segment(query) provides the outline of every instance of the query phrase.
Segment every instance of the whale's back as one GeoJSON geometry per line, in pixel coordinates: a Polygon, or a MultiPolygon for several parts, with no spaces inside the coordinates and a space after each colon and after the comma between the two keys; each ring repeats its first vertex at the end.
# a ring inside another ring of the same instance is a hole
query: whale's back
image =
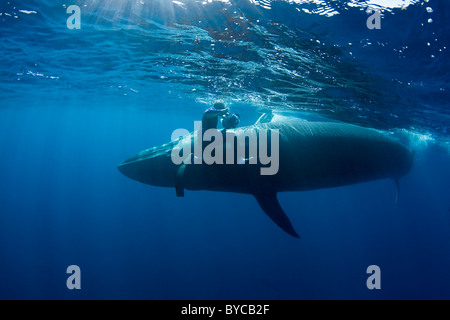
{"type": "Polygon", "coordinates": [[[316,122],[293,121],[281,124],[266,124],[267,128],[276,127],[280,130],[279,153],[280,166],[277,179],[274,179],[278,190],[304,190],[345,185],[372,180],[386,178],[398,179],[410,170],[412,163],[412,154],[410,150],[395,140],[376,130],[347,124],[330,122],[316,122]]]}

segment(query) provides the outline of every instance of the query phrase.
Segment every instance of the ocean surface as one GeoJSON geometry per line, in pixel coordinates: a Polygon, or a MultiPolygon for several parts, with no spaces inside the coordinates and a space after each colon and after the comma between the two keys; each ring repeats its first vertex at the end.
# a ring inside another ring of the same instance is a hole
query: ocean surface
{"type": "Polygon", "coordinates": [[[113,0],[9,0],[0,2],[0,299],[450,299],[450,80],[450,1],[440,0],[113,0]],[[312,121],[323,118],[379,129],[397,138],[416,152],[412,171],[400,180],[401,193],[396,206],[396,184],[390,180],[380,180],[344,187],[278,194],[279,200],[301,238],[296,240],[279,229],[262,211],[253,197],[239,194],[186,190],[184,198],[176,198],[174,189],[148,186],[129,179],[116,170],[118,164],[138,151],[168,142],[175,128],[194,129],[194,122],[219,98],[241,117],[241,125],[250,125],[268,110],[312,121]],[[369,289],[367,268],[373,264],[380,268],[381,289],[369,289]],[[81,289],[69,289],[67,266],[79,265],[81,289]],[[78,6],[80,19],[69,9],[72,4],[78,6]]]}

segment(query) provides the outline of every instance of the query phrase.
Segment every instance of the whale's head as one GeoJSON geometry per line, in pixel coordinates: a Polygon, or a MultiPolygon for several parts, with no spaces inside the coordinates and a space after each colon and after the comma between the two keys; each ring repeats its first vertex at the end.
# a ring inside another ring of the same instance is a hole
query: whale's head
{"type": "Polygon", "coordinates": [[[162,187],[175,187],[175,179],[178,166],[174,164],[171,158],[172,149],[180,142],[176,141],[172,141],[164,145],[144,150],[130,157],[117,166],[119,171],[126,176],[134,180],[150,185],[162,187]]]}

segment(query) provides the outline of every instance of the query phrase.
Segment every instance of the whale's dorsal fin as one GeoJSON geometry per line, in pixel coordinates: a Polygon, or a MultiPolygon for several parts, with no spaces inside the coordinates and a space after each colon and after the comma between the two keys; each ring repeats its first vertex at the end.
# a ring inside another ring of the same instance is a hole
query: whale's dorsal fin
{"type": "Polygon", "coordinates": [[[259,193],[254,195],[259,204],[262,209],[272,220],[274,222],[287,233],[294,237],[299,238],[299,236],[294,229],[289,219],[281,207],[279,203],[277,198],[276,193],[259,193]]]}

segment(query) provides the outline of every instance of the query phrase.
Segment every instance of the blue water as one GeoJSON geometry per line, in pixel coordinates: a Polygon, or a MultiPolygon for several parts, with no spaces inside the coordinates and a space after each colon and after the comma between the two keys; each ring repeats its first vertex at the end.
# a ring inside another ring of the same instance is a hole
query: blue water
{"type": "Polygon", "coordinates": [[[0,153],[0,299],[450,299],[450,237],[449,94],[450,8],[447,0],[412,1],[274,1],[269,0],[197,1],[192,0],[8,1],[0,3],[0,153]],[[319,116],[391,132],[417,152],[412,171],[402,179],[399,203],[395,206],[396,186],[390,179],[338,188],[279,194],[280,202],[301,238],[296,240],[283,232],[266,217],[252,196],[187,190],[184,198],[175,198],[175,190],[144,185],[124,177],[116,168],[121,161],[140,150],[167,142],[175,128],[193,129],[193,121],[200,119],[204,110],[216,99],[222,99],[241,116],[243,126],[252,123],[267,109],[304,118],[319,116]],[[66,288],[67,266],[78,265],[81,270],[81,291],[66,288]],[[381,272],[381,290],[369,290],[366,285],[368,265],[379,265],[381,272]],[[68,29],[66,8],[73,4],[81,8],[81,29],[68,29]],[[373,9],[381,10],[381,29],[369,30],[366,25],[368,2],[373,9]]]}

